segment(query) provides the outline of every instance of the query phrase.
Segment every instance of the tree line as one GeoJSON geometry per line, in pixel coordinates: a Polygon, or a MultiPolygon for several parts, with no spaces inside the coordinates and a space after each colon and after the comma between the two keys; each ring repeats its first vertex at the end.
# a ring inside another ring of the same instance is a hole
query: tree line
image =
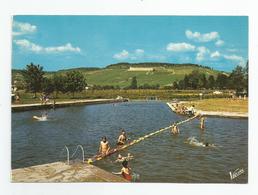
{"type": "Polygon", "coordinates": [[[179,67],[183,65],[184,66],[197,67],[209,69],[213,69],[211,67],[207,66],[200,65],[198,64],[185,63],[179,64],[171,63],[167,63],[151,62],[134,63],[120,62],[120,63],[112,64],[111,64],[105,67],[108,68],[121,68],[138,67],[179,67]]]}
{"type": "Polygon", "coordinates": [[[64,74],[59,74],[55,73],[54,75],[50,77],[46,77],[42,66],[31,63],[32,64],[26,65],[26,69],[22,71],[22,74],[25,82],[25,86],[26,90],[31,92],[34,93],[34,98],[38,92],[44,93],[48,95],[54,92],[56,92],[56,96],[57,96],[59,92],[66,93],[71,93],[74,98],[74,93],[83,91],[87,85],[86,80],[83,74],[79,71],[73,71],[67,72],[64,74]]]}
{"type": "Polygon", "coordinates": [[[174,81],[172,85],[173,89],[232,89],[237,91],[235,92],[241,92],[246,91],[244,92],[248,93],[248,61],[246,65],[244,68],[240,66],[238,66],[229,74],[223,73],[219,73],[216,78],[212,75],[211,74],[208,78],[204,73],[200,73],[199,71],[195,70],[185,76],[182,80],[176,81],[174,81]]]}

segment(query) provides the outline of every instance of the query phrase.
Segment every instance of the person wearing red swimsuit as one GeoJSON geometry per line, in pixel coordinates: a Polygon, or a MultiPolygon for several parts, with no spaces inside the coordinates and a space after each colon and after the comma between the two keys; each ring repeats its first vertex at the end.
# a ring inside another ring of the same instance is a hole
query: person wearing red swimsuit
{"type": "Polygon", "coordinates": [[[127,181],[132,181],[132,172],[131,168],[128,167],[128,160],[127,162],[126,160],[122,162],[122,166],[123,166],[120,172],[116,173],[113,172],[113,174],[122,175],[124,179],[129,180],[127,181]]]}

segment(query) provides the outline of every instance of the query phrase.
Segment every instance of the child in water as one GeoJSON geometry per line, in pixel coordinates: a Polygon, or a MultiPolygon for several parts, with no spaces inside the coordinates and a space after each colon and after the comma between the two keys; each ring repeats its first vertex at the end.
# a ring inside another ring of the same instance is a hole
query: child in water
{"type": "Polygon", "coordinates": [[[133,160],[133,156],[129,153],[128,152],[127,156],[124,157],[120,154],[118,154],[118,156],[116,160],[114,161],[117,162],[122,162],[126,160],[126,161],[133,160]]]}

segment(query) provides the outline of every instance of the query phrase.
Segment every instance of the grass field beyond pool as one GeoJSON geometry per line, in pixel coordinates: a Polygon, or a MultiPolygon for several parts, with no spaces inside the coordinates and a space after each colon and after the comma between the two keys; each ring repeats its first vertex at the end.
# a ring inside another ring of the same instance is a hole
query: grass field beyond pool
{"type": "Polygon", "coordinates": [[[217,111],[232,112],[236,112],[247,113],[248,111],[248,100],[240,99],[219,98],[218,98],[214,99],[208,99],[193,101],[187,102],[186,105],[189,106],[193,104],[195,105],[196,109],[206,111],[217,111]]]}

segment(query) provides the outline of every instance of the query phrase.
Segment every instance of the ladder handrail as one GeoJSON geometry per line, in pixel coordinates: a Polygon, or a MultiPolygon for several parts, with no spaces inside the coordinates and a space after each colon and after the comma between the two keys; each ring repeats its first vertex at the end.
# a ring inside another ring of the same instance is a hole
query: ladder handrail
{"type": "Polygon", "coordinates": [[[65,148],[67,152],[67,163],[69,166],[69,150],[67,146],[65,144],[65,148]]]}
{"type": "Polygon", "coordinates": [[[82,159],[83,157],[82,161],[84,162],[85,161],[84,150],[83,146],[81,145],[77,145],[75,152],[71,155],[71,158],[75,155],[79,147],[81,149],[82,153],[82,159]]]}

